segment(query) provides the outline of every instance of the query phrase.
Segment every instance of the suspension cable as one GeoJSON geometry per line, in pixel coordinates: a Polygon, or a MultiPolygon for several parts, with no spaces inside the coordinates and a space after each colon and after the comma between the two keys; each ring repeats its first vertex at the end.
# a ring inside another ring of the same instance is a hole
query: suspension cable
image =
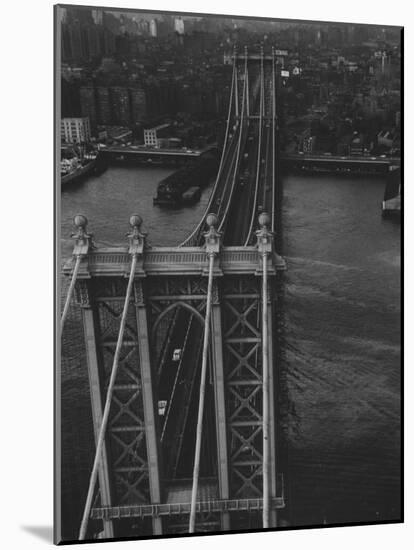
{"type": "Polygon", "coordinates": [[[73,270],[69,288],[67,294],[65,303],[61,318],[61,323],[60,327],[62,332],[69,308],[70,303],[73,292],[75,285],[79,269],[82,257],[81,254],[78,254],[74,257],[76,258],[75,265],[73,270]]]}
{"type": "Polygon", "coordinates": [[[97,480],[98,470],[102,456],[103,447],[105,439],[105,434],[108,422],[111,403],[113,395],[116,378],[119,365],[119,359],[123,338],[127,315],[135,273],[137,260],[137,254],[133,254],[128,284],[126,294],[114,357],[110,379],[108,387],[102,421],[99,431],[94,461],[89,483],[89,487],[79,534],[79,540],[84,540],[86,535],[95,485],[97,480]]]}
{"type": "MultiPolygon", "coordinates": [[[[243,132],[244,114],[246,97],[247,77],[248,72],[247,63],[247,48],[245,48],[245,62],[244,79],[242,99],[241,114],[240,118],[239,131],[239,138],[236,157],[233,176],[232,183],[229,196],[226,202],[226,207],[222,218],[219,227],[219,231],[222,231],[230,206],[231,201],[233,194],[237,173],[239,161],[241,145],[242,138],[243,132]]],[[[248,89],[247,92],[248,95],[248,89]]]]}
{"type": "MultiPolygon", "coordinates": [[[[193,243],[191,242],[196,236],[204,225],[206,216],[210,211],[220,179],[224,163],[224,159],[227,153],[227,144],[230,124],[233,101],[233,91],[237,86],[237,78],[236,55],[234,55],[232,77],[228,113],[226,125],[226,129],[222,154],[219,167],[214,186],[202,218],[193,231],[178,247],[182,247],[193,243]]],[[[235,102],[236,110],[238,113],[238,98],[235,94],[235,102]]]]}
{"type": "Polygon", "coordinates": [[[256,175],[255,190],[252,213],[250,225],[248,233],[244,246],[247,246],[251,238],[253,230],[256,214],[257,201],[260,183],[261,165],[261,150],[262,144],[263,122],[264,96],[264,79],[263,56],[263,49],[261,55],[260,80],[260,93],[259,116],[259,130],[258,149],[258,153],[256,171],[256,175]]]}
{"type": "Polygon", "coordinates": [[[201,373],[200,382],[200,389],[198,415],[196,433],[196,440],[194,461],[190,516],[189,521],[189,533],[193,533],[195,529],[196,509],[196,503],[198,488],[200,461],[203,422],[206,380],[210,329],[211,307],[214,259],[215,251],[210,249],[208,252],[209,260],[209,268],[207,294],[206,314],[205,318],[201,373]]]}
{"type": "Polygon", "coordinates": [[[267,273],[267,251],[264,251],[262,256],[263,262],[263,276],[262,299],[262,364],[263,386],[263,528],[269,528],[269,442],[269,376],[268,353],[268,306],[267,302],[268,296],[267,273]]]}
{"type": "Polygon", "coordinates": [[[80,265],[82,258],[87,256],[90,248],[94,246],[92,239],[92,235],[87,232],[88,219],[82,214],[77,214],[73,219],[74,224],[78,231],[70,236],[75,238],[75,244],[73,254],[74,259],[75,257],[75,264],[66,298],[63,311],[61,317],[61,333],[62,333],[64,325],[69,309],[71,299],[77,278],[80,265]]]}
{"type": "MultiPolygon", "coordinates": [[[[221,175],[224,163],[225,151],[227,144],[227,142],[229,131],[233,99],[233,90],[234,90],[237,77],[236,61],[234,59],[233,67],[231,87],[230,92],[230,96],[228,114],[226,124],[226,129],[224,141],[223,153],[222,153],[218,172],[216,180],[218,180],[221,175]]],[[[238,103],[238,99],[235,94],[235,105],[239,104],[238,103]]],[[[206,208],[206,215],[208,211],[208,207],[206,208]]]]}
{"type": "Polygon", "coordinates": [[[205,392],[207,365],[211,309],[211,300],[213,276],[214,257],[214,253],[210,251],[209,258],[209,268],[206,311],[203,346],[199,401],[195,452],[193,478],[189,527],[189,533],[193,533],[195,528],[196,504],[196,500],[198,488],[200,460],[201,449],[202,429],[204,410],[205,392]]]}

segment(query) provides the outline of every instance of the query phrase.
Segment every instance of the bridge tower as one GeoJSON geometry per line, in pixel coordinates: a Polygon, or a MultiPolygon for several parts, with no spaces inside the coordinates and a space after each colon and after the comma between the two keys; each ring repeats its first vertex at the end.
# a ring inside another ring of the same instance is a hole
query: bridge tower
{"type": "MultiPolygon", "coordinates": [[[[125,325],[103,449],[99,464],[98,482],[94,491],[87,538],[92,536],[98,519],[103,521],[102,536],[109,538],[128,531],[132,536],[187,532],[192,482],[181,473],[187,471],[186,462],[192,463],[191,418],[193,403],[186,402],[185,395],[198,402],[197,381],[202,330],[206,311],[208,258],[204,246],[179,248],[149,247],[139,225],[134,225],[131,232],[142,244],[132,280],[132,292],[129,302],[124,306],[132,258],[127,248],[91,248],[81,258],[75,286],[75,299],[82,311],[90,386],[92,416],[97,439],[101,426],[105,399],[122,321],[122,311],[126,310],[125,325]],[[164,415],[160,415],[160,396],[164,397],[161,382],[167,384],[170,395],[164,415]],[[179,331],[182,344],[180,361],[174,366],[172,359],[179,331]]],[[[263,506],[263,451],[262,344],[261,319],[263,259],[258,246],[220,247],[214,259],[209,357],[208,405],[214,405],[214,413],[205,419],[203,453],[214,443],[213,468],[202,465],[197,497],[196,532],[261,527],[260,512],[263,506]]],[[[276,526],[276,510],[284,506],[283,484],[277,472],[274,370],[273,350],[275,336],[272,325],[275,307],[274,282],[278,272],[285,269],[284,261],[275,252],[271,243],[268,253],[268,307],[269,377],[270,489],[271,526],[276,526]]],[[[69,261],[63,270],[68,276],[72,273],[73,265],[69,261]]],[[[83,224],[77,231],[86,233],[83,224]]],[[[136,224],[140,221],[132,217],[131,222],[136,224]]]]}

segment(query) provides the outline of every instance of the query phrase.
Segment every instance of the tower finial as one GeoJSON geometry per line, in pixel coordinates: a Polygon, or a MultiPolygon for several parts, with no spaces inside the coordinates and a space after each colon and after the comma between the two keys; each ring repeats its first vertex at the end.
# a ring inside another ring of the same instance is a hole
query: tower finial
{"type": "Polygon", "coordinates": [[[90,247],[93,247],[92,239],[93,235],[87,232],[87,226],[88,222],[87,217],[81,214],[76,214],[73,219],[73,222],[76,228],[76,232],[70,235],[75,239],[75,244],[73,253],[75,256],[82,255],[82,256],[87,255],[90,247]]]}
{"type": "Polygon", "coordinates": [[[143,221],[141,216],[137,214],[132,214],[129,221],[131,228],[131,232],[126,234],[128,238],[129,242],[129,254],[142,254],[144,249],[145,243],[146,233],[141,232],[141,228],[143,221]]]}
{"type": "Polygon", "coordinates": [[[207,253],[218,253],[220,248],[220,239],[221,233],[218,232],[216,228],[218,221],[217,215],[213,213],[209,213],[206,218],[206,222],[209,227],[208,231],[204,233],[206,247],[207,253]]]}
{"type": "Polygon", "coordinates": [[[259,215],[258,222],[259,220],[260,230],[256,231],[257,241],[257,245],[260,253],[265,254],[270,254],[273,249],[273,233],[269,229],[270,222],[271,220],[269,215],[267,212],[263,212],[259,215]]]}

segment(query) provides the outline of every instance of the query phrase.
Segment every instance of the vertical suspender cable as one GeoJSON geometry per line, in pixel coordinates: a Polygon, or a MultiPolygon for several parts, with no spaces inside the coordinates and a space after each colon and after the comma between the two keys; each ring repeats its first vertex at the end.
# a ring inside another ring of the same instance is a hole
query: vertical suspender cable
{"type": "Polygon", "coordinates": [[[76,260],[72,276],[65,303],[61,318],[61,332],[62,332],[67,315],[69,308],[71,297],[72,296],[77,277],[78,272],[81,260],[81,254],[76,255],[76,260]]]}
{"type": "Polygon", "coordinates": [[[201,373],[199,403],[197,425],[193,475],[193,479],[189,525],[189,533],[193,533],[195,529],[196,509],[196,502],[198,487],[201,448],[202,430],[204,407],[207,364],[210,326],[211,306],[212,285],[213,279],[214,252],[209,252],[209,269],[207,295],[206,314],[205,318],[201,373]]]}
{"type": "Polygon", "coordinates": [[[105,434],[108,422],[110,409],[119,363],[119,359],[123,338],[127,315],[135,273],[137,260],[137,255],[133,253],[131,267],[124,305],[113,362],[111,374],[107,392],[103,415],[98,437],[94,461],[89,483],[88,492],[83,515],[79,535],[79,540],[85,539],[93,496],[95,486],[96,482],[105,439],[105,434]]]}
{"type": "Polygon", "coordinates": [[[268,295],[267,280],[267,252],[263,250],[263,277],[262,300],[262,365],[263,387],[263,528],[269,528],[269,453],[270,449],[269,446],[270,442],[269,437],[269,376],[268,353],[268,314],[267,299],[268,295]]]}

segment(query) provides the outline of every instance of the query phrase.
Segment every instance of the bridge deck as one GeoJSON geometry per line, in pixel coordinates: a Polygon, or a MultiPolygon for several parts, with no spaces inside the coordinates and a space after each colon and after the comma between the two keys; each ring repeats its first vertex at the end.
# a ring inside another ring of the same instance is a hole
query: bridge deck
{"type": "MultiPolygon", "coordinates": [[[[142,265],[137,268],[137,276],[142,275],[201,275],[206,274],[208,267],[208,262],[205,251],[199,247],[174,248],[170,247],[154,247],[148,249],[144,254],[142,265]]],[[[116,248],[103,248],[90,253],[87,260],[82,261],[77,278],[84,278],[104,276],[124,276],[129,270],[131,258],[127,247],[118,247],[116,248]]],[[[254,273],[260,276],[261,272],[259,252],[255,246],[223,247],[220,253],[220,261],[215,271],[215,275],[227,274],[232,275],[254,273]]],[[[273,259],[269,266],[269,274],[274,274],[276,270],[282,270],[286,268],[285,261],[274,252],[273,259]]],[[[73,268],[72,259],[64,265],[63,272],[69,275],[73,268]]]]}

